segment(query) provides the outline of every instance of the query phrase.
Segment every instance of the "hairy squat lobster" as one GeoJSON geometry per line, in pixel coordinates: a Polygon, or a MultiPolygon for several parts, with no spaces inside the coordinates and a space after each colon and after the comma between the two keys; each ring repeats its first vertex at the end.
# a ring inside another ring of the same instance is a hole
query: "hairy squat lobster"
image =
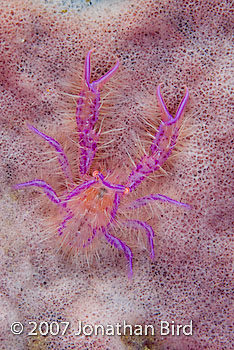
{"type": "MultiPolygon", "coordinates": [[[[76,119],[78,139],[80,147],[80,157],[79,166],[81,182],[78,186],[73,181],[72,172],[69,165],[68,159],[61,144],[53,138],[41,132],[32,125],[28,125],[29,129],[46,141],[56,152],[63,175],[69,183],[70,190],[59,197],[53,188],[43,180],[37,179],[15,185],[15,189],[32,186],[41,188],[50,200],[56,204],[62,214],[62,218],[57,228],[57,234],[62,240],[62,244],[78,251],[92,247],[99,236],[104,236],[109,244],[123,251],[128,262],[129,268],[129,277],[132,277],[132,263],[133,255],[130,247],[114,235],[115,226],[126,226],[138,230],[143,230],[148,238],[151,259],[154,259],[154,238],[155,234],[153,228],[146,222],[138,220],[129,220],[121,221],[118,217],[118,212],[124,197],[134,191],[148,175],[162,167],[176,145],[182,118],[189,96],[188,87],[185,88],[185,94],[180,103],[174,118],[169,112],[162,97],[159,84],[157,88],[157,97],[162,116],[161,123],[155,135],[148,154],[143,156],[130,174],[126,183],[116,184],[113,174],[105,175],[98,171],[89,174],[90,167],[95,156],[99,134],[95,130],[95,126],[98,120],[101,106],[100,92],[103,86],[116,72],[119,66],[119,59],[112,69],[96,81],[90,82],[91,71],[90,66],[90,58],[94,48],[87,53],[85,64],[83,84],[76,103],[76,119]]],[[[143,206],[153,201],[163,201],[189,208],[189,205],[160,194],[151,194],[135,200],[128,204],[128,210],[143,206]]]]}

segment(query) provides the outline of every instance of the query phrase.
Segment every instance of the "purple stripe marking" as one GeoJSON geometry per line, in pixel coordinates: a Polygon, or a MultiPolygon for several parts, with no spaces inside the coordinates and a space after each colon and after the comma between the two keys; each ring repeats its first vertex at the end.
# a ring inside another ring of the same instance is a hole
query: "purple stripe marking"
{"type": "Polygon", "coordinates": [[[177,110],[175,118],[171,122],[167,123],[167,125],[171,125],[177,122],[181,116],[182,116],[186,105],[189,97],[189,92],[187,86],[186,89],[185,95],[181,101],[177,110]]]}
{"type": "Polygon", "coordinates": [[[123,242],[119,239],[109,234],[105,228],[103,227],[102,226],[102,230],[104,234],[107,241],[116,248],[122,250],[124,253],[129,265],[129,272],[128,276],[131,280],[132,276],[132,259],[133,257],[131,249],[123,242]]]}
{"type": "Polygon", "coordinates": [[[91,237],[89,238],[88,238],[87,242],[83,244],[83,248],[85,248],[91,244],[97,233],[97,230],[95,229],[93,229],[93,232],[91,237]]]}
{"type": "Polygon", "coordinates": [[[82,184],[78,186],[73,190],[72,190],[69,194],[65,199],[65,201],[67,201],[71,199],[73,197],[81,193],[82,191],[87,189],[97,182],[96,180],[89,180],[91,181],[87,181],[82,184]]]}
{"type": "Polygon", "coordinates": [[[63,231],[66,226],[67,221],[68,221],[73,218],[73,214],[71,210],[67,210],[68,215],[65,218],[60,225],[58,229],[58,232],[60,236],[63,234],[63,231]]]}
{"type": "Polygon", "coordinates": [[[120,198],[118,193],[115,193],[115,195],[113,203],[113,205],[114,203],[113,208],[111,212],[111,217],[109,222],[107,226],[109,228],[111,223],[113,222],[116,216],[118,209],[120,201],[120,198]]]}
{"type": "Polygon", "coordinates": [[[70,180],[72,180],[71,170],[70,169],[69,165],[68,160],[62,147],[59,142],[54,139],[51,137],[41,132],[36,128],[33,126],[29,124],[27,124],[27,127],[32,131],[37,134],[50,144],[55,150],[58,154],[58,159],[63,172],[66,177],[70,180]]]}
{"type": "Polygon", "coordinates": [[[124,223],[124,224],[128,226],[132,227],[136,229],[139,228],[143,228],[146,232],[150,246],[151,253],[150,254],[152,260],[154,260],[155,255],[154,250],[154,246],[153,239],[155,235],[153,228],[148,224],[145,222],[144,222],[137,220],[129,220],[124,223]]]}
{"type": "Polygon", "coordinates": [[[45,181],[35,179],[35,180],[28,182],[23,183],[15,185],[13,188],[18,189],[22,187],[26,187],[33,186],[42,188],[51,201],[57,204],[61,204],[61,200],[60,200],[55,192],[52,188],[52,187],[48,185],[45,181]]]}
{"type": "Polygon", "coordinates": [[[117,70],[119,66],[119,61],[117,58],[117,61],[114,67],[104,75],[102,77],[95,81],[91,84],[94,89],[96,90],[96,86],[104,84],[112,77],[117,70]]]}
{"type": "Polygon", "coordinates": [[[191,209],[191,206],[188,204],[181,202],[175,200],[167,196],[159,194],[151,194],[151,195],[140,198],[134,201],[130,204],[129,208],[133,209],[147,204],[152,200],[156,201],[157,200],[165,202],[169,202],[169,203],[184,207],[191,209]]]}
{"type": "Polygon", "coordinates": [[[109,188],[117,190],[123,192],[125,191],[125,187],[121,185],[113,185],[108,182],[105,180],[104,179],[104,175],[100,173],[98,173],[98,175],[104,186],[108,187],[109,188]]]}
{"type": "Polygon", "coordinates": [[[167,117],[168,119],[168,121],[173,120],[173,118],[171,114],[170,114],[168,110],[161,94],[160,88],[161,86],[161,84],[159,84],[156,90],[157,94],[157,98],[158,98],[159,105],[162,110],[167,117]]]}
{"type": "Polygon", "coordinates": [[[96,49],[91,49],[88,53],[85,60],[85,80],[87,84],[87,85],[90,89],[90,76],[91,72],[90,67],[90,59],[91,53],[96,49]]]}

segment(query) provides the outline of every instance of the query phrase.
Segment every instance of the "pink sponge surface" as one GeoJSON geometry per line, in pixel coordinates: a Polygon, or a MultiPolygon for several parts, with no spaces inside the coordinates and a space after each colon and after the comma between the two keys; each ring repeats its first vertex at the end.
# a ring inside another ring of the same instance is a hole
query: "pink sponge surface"
{"type": "Polygon", "coordinates": [[[8,0],[1,3],[0,15],[1,163],[1,193],[0,298],[0,341],[2,350],[47,349],[108,349],[229,350],[234,348],[233,260],[234,254],[233,225],[233,77],[233,4],[229,1],[156,1],[152,0],[97,2],[93,6],[88,3],[80,12],[35,1],[8,0]],[[99,258],[91,260],[89,266],[82,260],[75,264],[58,253],[44,241],[43,209],[38,201],[38,190],[12,191],[12,185],[38,177],[47,172],[47,179],[52,177],[52,167],[42,162],[41,155],[45,150],[43,141],[29,135],[24,125],[26,120],[48,134],[51,130],[60,140],[63,136],[63,113],[58,112],[64,107],[62,92],[65,80],[75,72],[82,77],[85,55],[93,46],[97,49],[92,59],[93,78],[100,76],[112,67],[118,56],[121,66],[115,85],[111,112],[106,121],[110,130],[115,128],[113,141],[107,149],[112,160],[109,164],[123,164],[126,170],[132,168],[129,154],[133,158],[138,155],[139,139],[147,145],[147,127],[143,119],[154,114],[161,119],[155,96],[155,87],[163,82],[162,92],[170,112],[174,115],[185,85],[189,88],[190,98],[185,114],[192,131],[181,145],[182,155],[172,159],[166,176],[162,172],[144,187],[141,194],[161,193],[193,205],[193,210],[185,211],[165,203],[158,205],[158,210],[148,211],[149,220],[156,229],[155,248],[155,262],[150,262],[147,251],[135,253],[133,280],[129,281],[126,276],[126,263],[121,253],[116,252],[103,241],[99,258]],[[154,324],[157,330],[161,320],[183,324],[193,320],[193,336],[160,336],[159,332],[147,343],[139,343],[117,336],[74,336],[73,331],[79,319],[89,324],[115,324],[124,320],[131,324],[154,324]],[[71,321],[71,328],[68,334],[44,338],[38,335],[34,340],[29,335],[28,321],[71,321]],[[10,324],[18,320],[26,325],[25,332],[19,336],[10,333],[10,324]]]}

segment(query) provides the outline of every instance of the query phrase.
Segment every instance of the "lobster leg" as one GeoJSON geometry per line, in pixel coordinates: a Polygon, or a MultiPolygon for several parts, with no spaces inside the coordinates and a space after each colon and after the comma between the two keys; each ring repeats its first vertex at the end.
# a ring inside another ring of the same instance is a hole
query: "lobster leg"
{"type": "Polygon", "coordinates": [[[106,229],[103,227],[102,229],[106,239],[108,242],[109,243],[118,249],[122,250],[124,253],[128,262],[129,266],[129,275],[128,273],[129,278],[132,278],[132,257],[133,257],[131,249],[123,242],[119,239],[115,237],[108,233],[106,229]]]}
{"type": "Polygon", "coordinates": [[[148,224],[145,222],[137,220],[127,220],[124,224],[127,226],[131,227],[135,229],[144,229],[148,237],[148,239],[150,247],[150,252],[151,250],[150,256],[153,261],[155,256],[154,250],[154,246],[153,239],[155,235],[153,228],[148,224]]]}
{"type": "Polygon", "coordinates": [[[158,101],[162,115],[162,120],[158,130],[155,135],[149,154],[142,157],[142,158],[130,175],[128,179],[127,185],[130,189],[132,191],[144,180],[146,176],[160,168],[165,162],[167,160],[176,144],[179,132],[181,122],[187,102],[189,97],[189,93],[187,87],[186,88],[185,94],[177,110],[175,118],[172,117],[169,112],[161,95],[160,88],[160,84],[157,89],[157,95],[158,101]]]}
{"type": "Polygon", "coordinates": [[[19,189],[23,187],[28,187],[33,186],[42,188],[44,192],[52,202],[56,203],[57,205],[61,205],[62,203],[55,192],[52,188],[52,187],[48,185],[45,181],[35,179],[35,180],[28,182],[18,184],[13,186],[14,189],[19,189]]]}
{"type": "Polygon", "coordinates": [[[90,59],[91,53],[95,50],[93,49],[88,52],[85,61],[85,67],[83,88],[80,92],[77,102],[76,113],[76,118],[77,126],[79,137],[79,144],[81,149],[80,166],[80,171],[81,175],[85,175],[89,170],[92,161],[95,155],[97,146],[98,136],[94,129],[96,122],[98,121],[100,105],[100,91],[104,84],[114,75],[117,70],[119,66],[119,61],[118,59],[114,67],[103,76],[96,81],[90,82],[91,71],[90,64],[90,59]]]}
{"type": "Polygon", "coordinates": [[[130,209],[134,209],[144,205],[146,205],[151,201],[157,201],[169,202],[169,203],[184,207],[191,209],[191,206],[188,204],[177,201],[167,196],[159,194],[152,194],[148,196],[147,196],[137,199],[131,203],[129,207],[130,209]]]}
{"type": "Polygon", "coordinates": [[[38,135],[46,141],[54,148],[57,153],[59,163],[64,174],[67,179],[72,182],[72,176],[68,161],[68,160],[62,147],[59,142],[54,139],[51,137],[41,132],[33,126],[29,124],[27,124],[28,128],[32,131],[38,135]]]}

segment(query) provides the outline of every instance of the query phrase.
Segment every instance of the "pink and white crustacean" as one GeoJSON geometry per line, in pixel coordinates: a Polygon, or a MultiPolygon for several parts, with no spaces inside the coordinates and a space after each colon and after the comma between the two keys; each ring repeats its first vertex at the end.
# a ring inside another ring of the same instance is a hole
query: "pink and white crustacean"
{"type": "MultiPolygon", "coordinates": [[[[83,84],[76,103],[76,119],[78,139],[80,150],[79,166],[81,183],[77,186],[73,179],[68,159],[61,144],[53,138],[41,132],[33,126],[27,125],[31,130],[45,140],[56,152],[63,176],[69,184],[69,189],[62,196],[58,196],[54,189],[47,183],[41,179],[37,179],[15,185],[15,189],[32,186],[41,188],[47,196],[51,202],[55,203],[59,210],[60,216],[57,227],[57,235],[62,241],[62,245],[81,251],[94,246],[94,242],[104,236],[109,244],[123,251],[128,262],[130,278],[132,274],[132,262],[133,256],[131,248],[115,235],[116,227],[129,227],[135,230],[144,231],[148,238],[151,259],[154,260],[154,230],[146,221],[122,219],[118,211],[123,202],[123,198],[136,190],[137,186],[152,173],[158,170],[163,165],[170,155],[176,144],[180,129],[182,117],[189,97],[188,87],[185,88],[185,94],[180,103],[174,118],[169,112],[162,97],[159,84],[157,88],[157,97],[162,116],[161,123],[155,135],[148,154],[143,156],[130,173],[126,183],[116,183],[113,173],[107,176],[98,171],[89,173],[97,148],[97,142],[99,134],[95,132],[95,126],[98,120],[101,106],[100,97],[100,92],[103,86],[116,72],[119,66],[118,60],[113,68],[96,81],[90,82],[91,71],[90,66],[90,58],[94,48],[88,52],[86,57],[83,84]]],[[[154,201],[162,201],[188,208],[189,205],[170,198],[163,194],[150,194],[127,203],[127,209],[130,211],[154,201]]]]}

